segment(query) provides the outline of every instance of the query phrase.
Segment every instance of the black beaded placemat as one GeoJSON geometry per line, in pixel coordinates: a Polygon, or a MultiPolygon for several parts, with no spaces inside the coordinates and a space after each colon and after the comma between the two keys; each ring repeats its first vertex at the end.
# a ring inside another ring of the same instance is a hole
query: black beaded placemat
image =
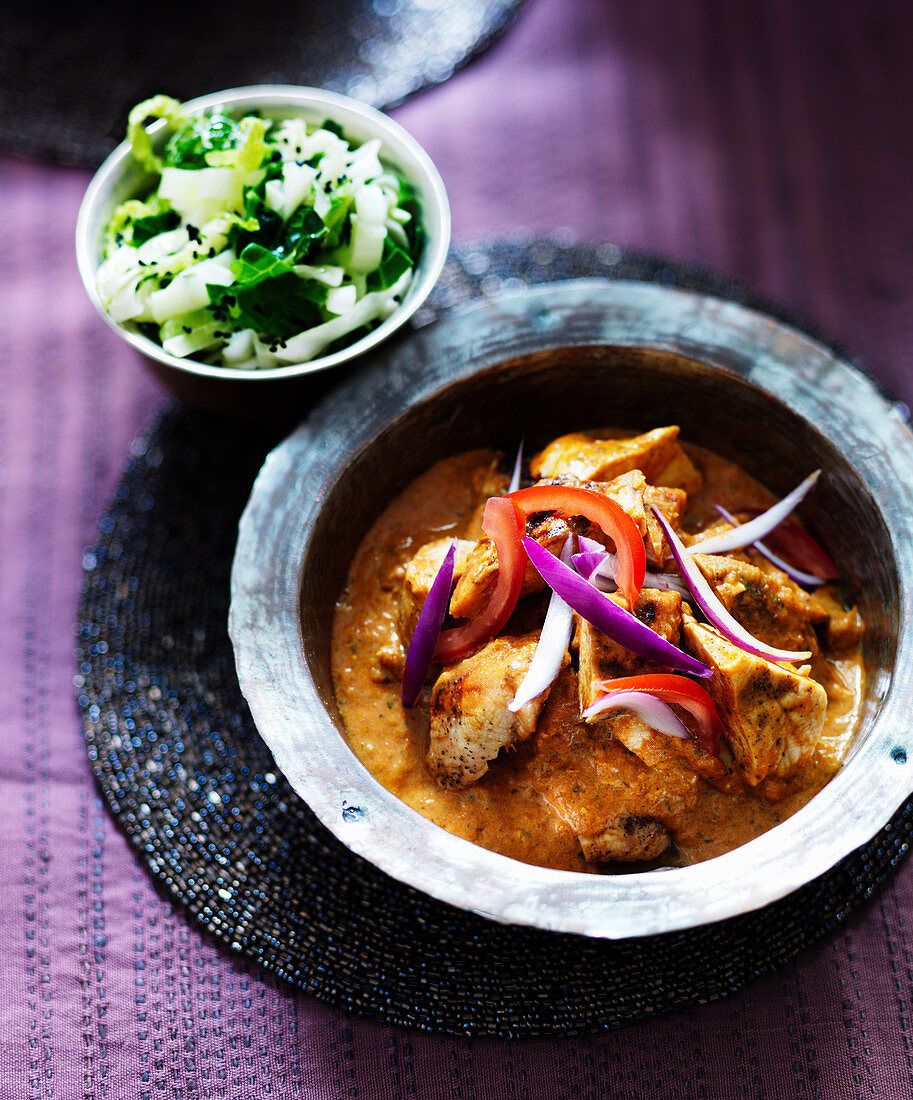
{"type": "Polygon", "coordinates": [[[97,0],[88,4],[60,4],[58,0],[35,0],[25,5],[7,5],[0,21],[0,147],[16,153],[85,166],[96,166],[123,137],[129,108],[159,91],[183,100],[224,89],[262,83],[299,84],[341,92],[383,108],[393,107],[418,90],[441,83],[482,51],[513,22],[523,0],[337,0],[322,5],[307,0],[260,0],[255,7],[239,0],[222,0],[217,9],[176,0],[159,0],[148,14],[115,0],[97,0]]]}
{"type": "MultiPolygon", "coordinates": [[[[754,978],[780,967],[864,902],[907,852],[913,824],[913,802],[907,803],[872,841],[796,893],[762,910],[697,929],[617,943],[498,924],[441,903],[389,878],[337,842],[290,789],[257,733],[238,687],[227,629],[229,575],[238,519],[265,454],[279,441],[274,432],[173,406],[131,448],[132,457],[86,559],[78,627],[78,696],[92,768],[111,809],[155,876],[219,941],[327,1002],[391,1023],[457,1033],[511,1037],[577,1033],[613,1028],[733,993],[754,978]]],[[[610,274],[693,288],[757,305],[750,294],[721,280],[610,246],[539,240],[458,247],[421,321],[473,295],[556,278],[610,274]]]]}

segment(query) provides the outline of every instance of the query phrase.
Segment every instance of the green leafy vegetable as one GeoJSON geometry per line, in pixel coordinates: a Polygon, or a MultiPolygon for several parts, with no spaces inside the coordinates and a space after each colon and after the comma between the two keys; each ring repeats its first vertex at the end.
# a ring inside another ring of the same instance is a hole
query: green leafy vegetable
{"type": "Polygon", "coordinates": [[[354,203],[352,197],[346,193],[332,199],[329,209],[323,219],[328,231],[327,237],[324,243],[328,249],[336,249],[347,242],[351,233],[349,219],[354,203]]]}
{"type": "Polygon", "coordinates": [[[212,115],[189,120],[172,135],[166,144],[164,162],[165,166],[188,169],[208,167],[207,154],[234,148],[240,133],[239,124],[229,117],[221,114],[212,115]]]}
{"type": "Polygon", "coordinates": [[[147,124],[163,118],[174,130],[182,127],[187,120],[182,104],[169,96],[158,95],[142,102],[132,109],[128,118],[127,139],[131,146],[133,156],[137,163],[149,172],[160,173],[163,161],[153,152],[151,140],[146,129],[147,124]]]}
{"type": "Polygon", "coordinates": [[[326,238],[329,232],[328,227],[314,209],[302,206],[295,211],[288,223],[283,248],[283,254],[294,262],[304,262],[314,253],[316,246],[326,238]]]}
{"type": "Polygon", "coordinates": [[[136,247],[160,233],[173,229],[180,225],[180,218],[174,210],[168,210],[160,213],[147,215],[136,219],[133,224],[132,235],[132,243],[136,247]]]}
{"type": "Polygon", "coordinates": [[[270,123],[266,120],[254,117],[246,117],[238,124],[232,137],[230,145],[206,152],[204,158],[208,166],[237,168],[245,172],[251,172],[260,167],[269,152],[265,139],[270,123]]]}
{"type": "Polygon", "coordinates": [[[226,109],[192,116],[172,98],[158,95],[139,104],[130,114],[128,135],[137,163],[160,178],[154,190],[119,205],[106,228],[106,257],[97,274],[98,291],[114,317],[157,339],[171,354],[247,368],[302,361],[351,344],[380,324],[400,299],[421,248],[421,211],[413,188],[380,162],[373,148],[363,155],[332,119],[314,128],[299,118],[272,121],[253,114],[240,119],[226,109]],[[155,150],[146,126],[158,119],[166,123],[155,150]]]}
{"type": "Polygon", "coordinates": [[[247,246],[233,266],[233,270],[239,283],[251,283],[260,282],[275,275],[291,271],[291,264],[285,259],[274,252],[254,243],[247,246]]]}
{"type": "Polygon", "coordinates": [[[380,266],[374,271],[368,274],[366,283],[368,292],[390,289],[411,267],[413,262],[410,256],[388,238],[384,243],[383,255],[380,266]]]}
{"type": "MultiPolygon", "coordinates": [[[[231,320],[236,329],[250,328],[263,335],[284,339],[320,324],[323,319],[322,308],[326,301],[326,288],[305,282],[289,271],[226,287],[207,286],[217,316],[223,315],[231,320]]],[[[277,262],[276,271],[282,266],[277,262]]]]}

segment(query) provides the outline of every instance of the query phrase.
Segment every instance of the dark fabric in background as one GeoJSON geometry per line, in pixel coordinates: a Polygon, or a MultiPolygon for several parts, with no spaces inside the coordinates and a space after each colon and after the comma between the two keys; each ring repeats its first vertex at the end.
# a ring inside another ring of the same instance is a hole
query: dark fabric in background
{"type": "MultiPolygon", "coordinates": [[[[95,794],[73,699],[72,624],[83,549],[94,541],[96,519],[118,476],[131,439],[164,396],[93,312],[78,282],[72,251],[73,223],[88,173],[5,158],[0,161],[0,982],[0,1094],[5,1098],[365,1098],[764,1097],[901,1097],[913,1094],[911,1027],[913,868],[908,864],[843,930],[733,998],[660,1021],[589,1039],[523,1043],[454,1039],[375,1025],[322,1005],[215,947],[153,888],[95,794]]],[[[456,235],[469,236],[555,231],[660,252],[731,275],[809,319],[856,354],[904,401],[913,402],[908,362],[913,315],[907,270],[913,250],[911,11],[901,0],[876,4],[654,0],[530,0],[512,31],[476,64],[395,112],[436,160],[450,192],[456,235]]]]}

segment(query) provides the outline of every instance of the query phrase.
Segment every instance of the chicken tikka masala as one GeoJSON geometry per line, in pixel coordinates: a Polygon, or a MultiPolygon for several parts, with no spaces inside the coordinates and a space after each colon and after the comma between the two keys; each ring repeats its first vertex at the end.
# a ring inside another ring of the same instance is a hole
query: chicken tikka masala
{"type": "Polygon", "coordinates": [[[838,769],[856,724],[863,689],[862,621],[829,557],[795,519],[779,516],[774,496],[734,464],[703,448],[681,445],[677,426],[633,436],[620,432],[577,433],[557,438],[531,459],[523,487],[515,488],[499,454],[479,450],[438,461],[387,507],[358,548],[334,617],[332,669],[337,700],[353,750],[385,787],[438,826],[496,852],[536,865],[586,872],[699,862],[732,849],[774,826],[804,805],[838,769]]]}

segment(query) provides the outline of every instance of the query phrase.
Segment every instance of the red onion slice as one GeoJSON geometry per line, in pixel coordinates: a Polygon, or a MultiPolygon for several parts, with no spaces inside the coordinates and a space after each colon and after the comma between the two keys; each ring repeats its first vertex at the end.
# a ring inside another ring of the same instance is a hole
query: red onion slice
{"type": "Polygon", "coordinates": [[[433,581],[420,613],[406,656],[401,689],[402,703],[410,708],[417,699],[430,667],[448,608],[454,570],[456,543],[452,542],[433,581]]]}
{"type": "MultiPolygon", "coordinates": [[[[563,666],[564,657],[571,639],[573,624],[573,609],[553,590],[551,594],[543,626],[531,663],[508,708],[511,712],[516,712],[551,686],[563,666]]],[[[569,537],[565,541],[559,559],[568,564],[571,555],[573,538],[569,537]]]]}
{"type": "Polygon", "coordinates": [[[575,569],[590,582],[604,591],[617,591],[615,577],[618,560],[617,554],[611,553],[599,542],[585,536],[578,536],[579,552],[573,556],[572,563],[575,569]]]}
{"type": "Polygon", "coordinates": [[[640,656],[685,673],[704,678],[712,677],[712,670],[705,665],[668,642],[635,617],[631,612],[625,610],[531,538],[524,537],[523,544],[529,558],[547,584],[578,613],[603,634],[640,656]]]}
{"type": "Polygon", "coordinates": [[[582,713],[582,717],[589,721],[612,709],[623,709],[631,711],[647,725],[661,733],[684,740],[690,739],[691,735],[687,728],[668,704],[656,697],[644,692],[633,690],[619,690],[602,696],[582,713]]]}
{"type": "MultiPolygon", "coordinates": [[[[760,540],[755,540],[751,545],[779,569],[785,573],[793,580],[802,585],[809,586],[819,586],[825,583],[825,578],[820,577],[802,570],[781,558],[772,551],[760,540]]],[[[739,526],[737,521],[731,513],[721,505],[716,503],[715,507],[722,517],[735,527],[739,526]]]]}
{"type": "MultiPolygon", "coordinates": [[[[586,550],[573,556],[572,564],[582,576],[602,591],[610,592],[617,590],[617,585],[614,581],[614,574],[617,563],[617,556],[601,547],[598,543],[593,543],[599,550],[586,550]]],[[[645,572],[643,587],[661,590],[678,592],[683,598],[690,598],[690,592],[678,576],[648,571],[645,572]]],[[[594,542],[580,537],[579,543],[594,542]]]]}
{"type": "Polygon", "coordinates": [[[594,539],[581,535],[577,538],[578,547],[580,552],[591,553],[609,553],[603,544],[594,539]]]}
{"type": "Polygon", "coordinates": [[[571,563],[578,573],[594,584],[599,580],[610,581],[613,589],[617,588],[614,579],[614,571],[617,564],[617,556],[602,549],[599,553],[586,551],[573,555],[571,563]]]}
{"type": "Polygon", "coordinates": [[[753,654],[774,661],[799,661],[808,659],[812,654],[808,651],[786,651],[769,646],[749,633],[728,611],[716,595],[697,565],[688,555],[688,551],[663,514],[657,507],[653,505],[653,511],[662,528],[676,562],[691,591],[693,598],[709,621],[732,643],[753,654]]]}
{"type": "Polygon", "coordinates": [[[757,540],[762,539],[789,516],[816,483],[821,473],[820,469],[815,471],[789,494],[762,514],[742,525],[738,525],[732,530],[694,544],[685,550],[686,555],[697,553],[725,553],[730,550],[739,549],[757,540]]]}
{"type": "Polygon", "coordinates": [[[525,439],[521,439],[516,457],[511,479],[507,494],[517,491],[520,487],[523,458],[525,439]]]}

